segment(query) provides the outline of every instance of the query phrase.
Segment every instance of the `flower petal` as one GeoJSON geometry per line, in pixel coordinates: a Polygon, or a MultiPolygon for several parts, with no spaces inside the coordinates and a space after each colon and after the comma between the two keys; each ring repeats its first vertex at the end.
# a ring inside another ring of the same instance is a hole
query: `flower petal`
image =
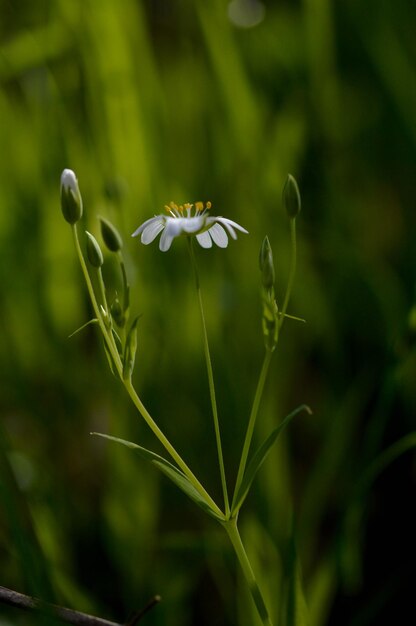
{"type": "Polygon", "coordinates": [[[228,231],[233,239],[237,239],[237,236],[234,229],[236,229],[244,233],[248,234],[248,231],[241,226],[235,222],[227,218],[219,217],[215,217],[215,222],[221,223],[228,231]]]}
{"type": "Polygon", "coordinates": [[[134,237],[140,235],[147,226],[156,221],[159,221],[163,217],[159,215],[160,216],[155,216],[147,220],[136,229],[131,236],[134,237]]]}
{"type": "Polygon", "coordinates": [[[146,245],[150,244],[165,227],[164,221],[161,219],[159,220],[154,220],[144,228],[141,237],[141,242],[146,245]]]}
{"type": "Polygon", "coordinates": [[[212,241],[208,231],[204,232],[196,235],[196,238],[201,247],[206,248],[211,248],[212,246],[212,241]]]}
{"type": "Polygon", "coordinates": [[[173,239],[181,232],[178,228],[175,222],[179,221],[175,218],[168,218],[166,221],[165,227],[162,233],[159,244],[159,249],[162,251],[167,251],[171,246],[173,239]]]}
{"type": "Polygon", "coordinates": [[[215,244],[221,248],[226,248],[228,245],[228,237],[226,232],[220,224],[216,223],[207,231],[212,238],[215,244]]]}

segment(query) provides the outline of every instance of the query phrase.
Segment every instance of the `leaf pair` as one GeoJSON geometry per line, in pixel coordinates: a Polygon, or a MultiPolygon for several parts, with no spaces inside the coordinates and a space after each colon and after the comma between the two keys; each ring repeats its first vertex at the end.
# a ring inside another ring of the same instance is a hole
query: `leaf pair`
{"type": "Polygon", "coordinates": [[[204,499],[202,495],[197,490],[183,472],[161,456],[147,449],[132,442],[112,436],[95,432],[93,434],[114,442],[119,443],[133,450],[137,453],[144,459],[151,462],[163,473],[193,501],[208,514],[217,520],[222,522],[224,521],[212,508],[208,501],[204,499]]]}
{"type": "MultiPolygon", "coordinates": [[[[144,459],[151,462],[163,473],[182,491],[194,502],[202,509],[217,521],[224,522],[225,518],[220,516],[212,507],[208,500],[200,493],[184,473],[171,463],[161,456],[139,445],[129,441],[106,434],[94,432],[93,434],[114,442],[119,443],[131,449],[137,453],[144,459]]],[[[267,456],[271,448],[276,441],[279,435],[294,417],[303,410],[311,414],[311,409],[306,405],[301,405],[287,416],[272,432],[269,436],[254,454],[248,466],[240,485],[237,488],[234,496],[231,513],[232,517],[236,516],[249,492],[252,483],[257,473],[267,456]]]]}

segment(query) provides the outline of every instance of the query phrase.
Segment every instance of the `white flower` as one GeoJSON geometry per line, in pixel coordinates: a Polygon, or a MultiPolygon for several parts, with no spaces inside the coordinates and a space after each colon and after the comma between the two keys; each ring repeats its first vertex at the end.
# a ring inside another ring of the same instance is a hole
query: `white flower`
{"type": "Polygon", "coordinates": [[[165,207],[169,215],[158,215],[145,221],[132,235],[133,237],[141,235],[141,242],[146,245],[152,242],[162,232],[159,247],[161,251],[169,251],[173,239],[181,235],[195,236],[199,244],[204,248],[211,248],[213,242],[221,248],[228,247],[228,233],[233,239],[237,238],[236,229],[246,234],[248,231],[235,222],[227,218],[210,216],[208,212],[211,207],[211,203],[196,202],[195,205],[187,203],[179,206],[172,202],[165,207]]]}

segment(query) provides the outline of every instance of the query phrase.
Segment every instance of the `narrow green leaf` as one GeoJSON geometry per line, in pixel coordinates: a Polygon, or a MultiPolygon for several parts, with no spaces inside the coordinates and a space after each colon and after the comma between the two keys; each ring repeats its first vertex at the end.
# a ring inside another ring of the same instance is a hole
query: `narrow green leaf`
{"type": "Polygon", "coordinates": [[[112,436],[101,433],[93,432],[92,435],[96,435],[114,442],[119,443],[137,452],[141,457],[155,465],[159,469],[180,489],[193,501],[211,516],[218,520],[223,522],[224,520],[214,512],[210,505],[195,488],[188,479],[183,472],[161,456],[151,451],[132,442],[112,436]]]}
{"type": "Polygon", "coordinates": [[[282,431],[297,414],[304,410],[311,414],[313,413],[307,405],[301,405],[288,415],[284,419],[272,432],[269,436],[258,449],[253,456],[247,468],[242,481],[233,498],[232,513],[235,514],[241,507],[248,493],[257,472],[263,463],[273,445],[282,431]]]}
{"type": "Polygon", "coordinates": [[[123,348],[122,341],[119,335],[115,329],[116,328],[112,327],[111,331],[113,335],[118,352],[121,357],[123,350],[123,348]]]}
{"type": "Polygon", "coordinates": [[[133,322],[130,328],[129,332],[127,336],[125,350],[123,366],[123,379],[127,380],[131,379],[134,367],[136,353],[137,347],[137,324],[140,316],[137,316],[133,322]]]}
{"type": "Polygon", "coordinates": [[[103,341],[103,345],[110,369],[113,375],[116,377],[116,370],[114,365],[114,361],[112,356],[105,341],[103,341]]]}
{"type": "Polygon", "coordinates": [[[95,323],[98,323],[98,319],[96,318],[90,320],[84,324],[76,330],[70,334],[68,338],[71,338],[88,326],[95,323]]]}
{"type": "Polygon", "coordinates": [[[286,313],[284,314],[283,315],[279,313],[279,318],[281,317],[285,317],[285,318],[297,321],[304,323],[306,323],[306,319],[291,315],[286,313]]]}
{"type": "Polygon", "coordinates": [[[355,490],[357,494],[363,493],[367,489],[369,489],[374,481],[390,464],[404,453],[412,448],[416,447],[416,431],[412,431],[398,440],[382,452],[370,465],[363,474],[356,486],[355,490]]]}

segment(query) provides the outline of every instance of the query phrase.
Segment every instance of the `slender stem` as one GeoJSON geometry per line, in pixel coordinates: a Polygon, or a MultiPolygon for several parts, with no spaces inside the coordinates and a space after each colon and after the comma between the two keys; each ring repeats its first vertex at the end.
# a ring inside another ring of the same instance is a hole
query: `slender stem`
{"type": "Polygon", "coordinates": [[[0,587],[0,602],[20,609],[37,611],[45,615],[53,616],[64,622],[72,624],[75,626],[123,626],[120,624],[101,618],[63,607],[47,603],[35,598],[4,587],[0,587]]]}
{"type": "Polygon", "coordinates": [[[150,599],[147,605],[142,609],[134,614],[133,615],[126,624],[125,626],[135,626],[149,611],[161,601],[161,596],[157,595],[150,599]]]}
{"type": "Polygon", "coordinates": [[[132,384],[130,380],[125,380],[124,385],[129,395],[135,406],[157,438],[177,464],[182,471],[198,492],[209,505],[217,515],[223,518],[224,514],[196,477],[188,466],[155,422],[143,404],[132,384]]]}
{"type": "MultiPolygon", "coordinates": [[[[266,350],[262,368],[260,374],[250,415],[247,429],[235,487],[234,496],[235,497],[242,482],[246,466],[253,434],[264,386],[271,360],[272,354],[272,350],[266,350]]],[[[291,247],[291,258],[289,274],[282,310],[279,314],[278,326],[277,343],[280,335],[280,330],[284,321],[293,285],[296,272],[297,256],[296,231],[296,218],[291,218],[290,223],[291,247]]]]}
{"type": "Polygon", "coordinates": [[[229,537],[239,562],[261,620],[264,626],[273,626],[261,592],[256,579],[242,541],[238,530],[236,518],[233,518],[222,524],[224,527],[229,537]]]}
{"type": "Polygon", "coordinates": [[[243,479],[248,457],[255,425],[261,400],[273,352],[267,349],[266,351],[264,359],[257,386],[250,415],[245,438],[240,462],[236,482],[234,494],[236,495],[243,479]]]}
{"type": "Polygon", "coordinates": [[[113,337],[111,333],[109,333],[104,321],[95,296],[94,290],[81,248],[79,241],[76,223],[72,226],[74,241],[75,245],[82,270],[92,305],[106,344],[114,362],[114,364],[120,377],[122,378],[122,374],[123,366],[113,337]]]}
{"type": "Polygon", "coordinates": [[[226,518],[230,512],[230,508],[226,480],[224,462],[222,448],[216,397],[214,379],[207,332],[204,312],[202,296],[197,265],[193,247],[193,239],[189,236],[188,241],[191,260],[194,271],[195,281],[198,299],[202,326],[204,349],[207,371],[210,395],[216,440],[221,480],[223,492],[225,511],[226,518]]]}
{"type": "Polygon", "coordinates": [[[291,259],[289,275],[288,281],[283,304],[282,309],[280,313],[280,318],[278,324],[278,328],[280,332],[280,330],[283,324],[285,317],[289,301],[293,286],[295,276],[296,272],[297,258],[296,227],[296,218],[292,218],[290,221],[291,249],[291,259]]]}
{"type": "Polygon", "coordinates": [[[123,366],[112,335],[108,330],[104,322],[97,302],[92,284],[79,242],[76,226],[74,224],[73,229],[74,240],[77,252],[87,286],[93,308],[105,341],[113,359],[118,373],[132,401],[150,428],[201,496],[219,517],[224,517],[223,513],[201,484],[193,473],[155,422],[141,401],[130,380],[124,381],[122,376],[123,370],[123,366]]]}

